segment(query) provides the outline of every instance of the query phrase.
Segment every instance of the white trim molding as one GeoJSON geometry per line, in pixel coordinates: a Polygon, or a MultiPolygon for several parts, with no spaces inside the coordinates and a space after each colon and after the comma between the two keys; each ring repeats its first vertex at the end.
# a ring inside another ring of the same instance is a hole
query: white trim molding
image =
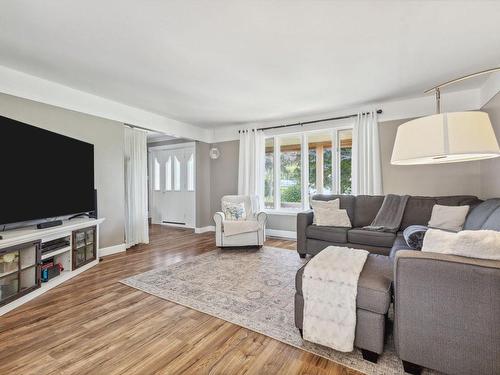
{"type": "Polygon", "coordinates": [[[95,95],[12,69],[0,65],[0,92],[19,97],[87,114],[141,127],[171,136],[194,139],[205,142],[210,142],[212,137],[211,129],[206,129],[147,111],[95,95]]]}
{"type": "Polygon", "coordinates": [[[195,228],[195,233],[198,234],[204,233],[207,232],[215,232],[215,226],[204,226],[206,227],[195,228]]]}
{"type": "Polygon", "coordinates": [[[126,247],[127,248],[125,243],[121,244],[120,244],[99,249],[99,257],[103,257],[126,251],[126,247]]]}
{"type": "Polygon", "coordinates": [[[271,229],[266,229],[266,235],[273,237],[277,237],[281,238],[290,239],[296,240],[297,236],[297,235],[296,231],[279,230],[271,229]]]}

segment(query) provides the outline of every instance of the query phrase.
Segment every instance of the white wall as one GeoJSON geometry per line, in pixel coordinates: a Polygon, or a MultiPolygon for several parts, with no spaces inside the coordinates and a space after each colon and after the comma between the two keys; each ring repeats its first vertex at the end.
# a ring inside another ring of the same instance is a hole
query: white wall
{"type": "MultiPolygon", "coordinates": [[[[100,217],[105,217],[106,221],[102,224],[100,232],[100,247],[107,247],[124,243],[124,127],[121,123],[52,106],[0,93],[0,115],[7,117],[84,141],[94,144],[95,174],[95,185],[98,192],[98,209],[100,217]]],[[[22,146],[22,140],[19,140],[20,146],[22,146]]]]}

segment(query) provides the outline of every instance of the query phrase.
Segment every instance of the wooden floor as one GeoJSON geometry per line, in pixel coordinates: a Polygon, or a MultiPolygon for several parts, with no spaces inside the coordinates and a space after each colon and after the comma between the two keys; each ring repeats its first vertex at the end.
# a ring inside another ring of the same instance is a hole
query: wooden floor
{"type": "MultiPolygon", "coordinates": [[[[151,245],[135,247],[124,253],[106,257],[100,264],[0,318],[0,374],[35,374],[39,375],[52,374],[218,374],[359,374],[352,370],[241,327],[145,293],[119,283],[122,278],[178,262],[184,259],[215,249],[213,233],[193,234],[191,230],[151,226],[151,245]]],[[[271,239],[265,244],[294,250],[295,242],[271,239]]]]}

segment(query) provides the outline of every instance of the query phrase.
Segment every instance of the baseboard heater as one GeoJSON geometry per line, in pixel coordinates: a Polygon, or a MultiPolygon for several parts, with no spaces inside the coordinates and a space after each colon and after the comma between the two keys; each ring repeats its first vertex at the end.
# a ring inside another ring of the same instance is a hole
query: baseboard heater
{"type": "Polygon", "coordinates": [[[185,225],[187,224],[183,222],[165,221],[162,221],[162,223],[169,224],[185,225]]]}

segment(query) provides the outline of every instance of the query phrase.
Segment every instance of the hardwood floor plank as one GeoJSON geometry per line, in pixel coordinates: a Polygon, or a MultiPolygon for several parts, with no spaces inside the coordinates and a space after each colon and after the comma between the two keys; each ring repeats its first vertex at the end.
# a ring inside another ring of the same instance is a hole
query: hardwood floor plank
{"type": "MultiPolygon", "coordinates": [[[[332,362],[282,343],[268,337],[208,315],[148,294],[120,283],[126,277],[169,265],[215,249],[213,233],[194,234],[192,230],[153,225],[150,234],[150,244],[137,246],[125,252],[107,257],[96,266],[0,318],[0,374],[18,375],[121,374],[280,374],[354,375],[359,373],[332,362]]],[[[296,244],[292,241],[270,238],[265,245],[295,250],[296,244]]]]}

